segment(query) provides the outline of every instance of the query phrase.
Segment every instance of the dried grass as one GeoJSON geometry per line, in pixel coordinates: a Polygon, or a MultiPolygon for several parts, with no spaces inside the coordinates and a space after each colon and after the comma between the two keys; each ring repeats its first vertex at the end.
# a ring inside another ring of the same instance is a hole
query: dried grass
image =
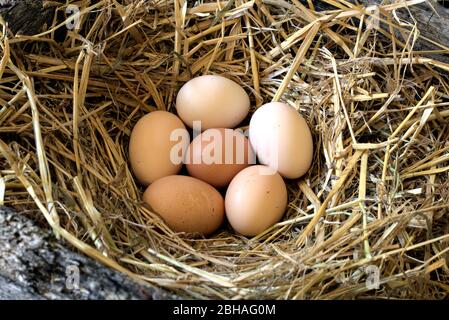
{"type": "MultiPolygon", "coordinates": [[[[186,298],[251,299],[419,298],[441,299],[449,293],[449,219],[449,153],[448,136],[449,96],[448,65],[415,53],[415,41],[423,41],[415,25],[395,19],[394,10],[424,2],[417,0],[381,6],[382,29],[366,28],[373,11],[346,1],[298,2],[265,0],[213,2],[161,1],[76,1],[81,8],[82,30],[65,32],[65,21],[58,21],[45,32],[34,36],[11,36],[2,21],[0,76],[0,203],[47,222],[58,236],[88,255],[137,279],[169,290],[186,298]],[[134,182],[127,160],[127,147],[131,128],[141,116],[156,109],[173,111],[174,100],[179,87],[192,77],[207,73],[222,74],[238,82],[251,94],[253,110],[264,102],[281,100],[295,107],[304,115],[313,131],[316,149],[313,167],[303,179],[289,182],[289,206],[283,221],[252,239],[235,235],[227,225],[211,238],[193,240],[182,234],[175,234],[141,202],[142,188],[134,182]],[[368,266],[377,266],[380,273],[380,289],[373,290],[366,286],[368,266]],[[330,5],[325,12],[309,6],[330,5]]],[[[61,16],[66,7],[56,2],[49,2],[61,16]]],[[[439,44],[439,53],[449,53],[447,45],[439,44]]]]}

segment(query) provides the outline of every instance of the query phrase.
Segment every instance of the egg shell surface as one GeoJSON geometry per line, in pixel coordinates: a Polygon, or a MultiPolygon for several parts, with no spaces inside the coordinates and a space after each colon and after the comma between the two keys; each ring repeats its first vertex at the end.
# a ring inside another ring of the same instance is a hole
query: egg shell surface
{"type": "Polygon", "coordinates": [[[224,220],[224,200],[220,193],[214,188],[208,184],[198,179],[189,176],[171,175],[160,179],[151,184],[146,190],[143,195],[143,201],[148,204],[155,213],[159,214],[166,223],[173,231],[178,232],[194,233],[202,235],[209,235],[218,229],[224,220]]]}
{"type": "Polygon", "coordinates": [[[225,210],[227,218],[233,229],[239,233],[246,236],[254,236],[262,232],[280,220],[284,214],[287,204],[287,188],[281,176],[276,172],[265,166],[259,165],[255,165],[247,168],[238,173],[231,182],[227,190],[225,198],[225,210]]]}
{"type": "Polygon", "coordinates": [[[177,174],[181,170],[183,163],[183,156],[190,142],[189,134],[183,122],[175,115],[169,112],[163,111],[154,111],[144,116],[137,122],[132,131],[129,144],[129,157],[132,170],[139,182],[145,186],[165,176],[177,174]],[[171,139],[173,134],[176,139],[171,139]],[[179,150],[179,152],[174,151],[179,150]]]}
{"type": "Polygon", "coordinates": [[[249,129],[249,135],[251,144],[257,155],[259,162],[276,170],[284,177],[290,179],[298,178],[304,175],[309,169],[312,163],[313,155],[313,138],[309,126],[303,117],[292,107],[286,104],[279,102],[272,102],[264,105],[255,111],[251,119],[249,129]]]}
{"type": "Polygon", "coordinates": [[[256,162],[255,155],[247,139],[241,131],[230,129],[219,128],[217,129],[208,129],[196,137],[189,146],[187,151],[186,166],[190,175],[206,182],[217,188],[226,187],[237,173],[250,165],[256,162]]]}
{"type": "Polygon", "coordinates": [[[214,75],[203,75],[190,80],[182,86],[177,95],[176,104],[177,113],[187,126],[194,129],[194,121],[200,121],[201,131],[211,128],[234,128],[247,116],[250,106],[250,100],[248,95],[240,85],[233,81],[222,76],[214,75]]]}

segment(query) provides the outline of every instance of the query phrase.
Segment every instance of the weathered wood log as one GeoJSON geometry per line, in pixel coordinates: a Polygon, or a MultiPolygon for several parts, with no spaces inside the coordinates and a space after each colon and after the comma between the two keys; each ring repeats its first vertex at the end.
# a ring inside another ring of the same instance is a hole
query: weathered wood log
{"type": "Polygon", "coordinates": [[[7,22],[10,29],[14,34],[19,34],[30,35],[39,33],[43,31],[45,27],[51,24],[54,11],[53,7],[44,8],[42,0],[0,0],[0,13],[6,22],[7,22]]]}
{"type": "MultiPolygon", "coordinates": [[[[412,24],[416,23],[419,32],[422,37],[415,44],[414,49],[423,51],[432,50],[442,50],[442,48],[430,41],[433,41],[444,46],[449,47],[449,0],[430,1],[417,5],[411,6],[406,9],[401,9],[396,11],[396,16],[403,22],[407,22],[412,24]],[[426,41],[424,38],[430,39],[426,41]]],[[[445,53],[446,54],[438,54],[428,55],[438,60],[449,63],[449,54],[445,53]]],[[[365,5],[379,4],[384,1],[378,0],[362,0],[359,2],[365,5]]],[[[398,31],[397,36],[402,37],[398,31]]]]}
{"type": "Polygon", "coordinates": [[[125,275],[110,269],[91,259],[70,250],[59,242],[49,230],[42,229],[31,220],[25,216],[5,207],[0,207],[0,300],[5,299],[173,299],[173,296],[159,289],[136,283],[125,275]]]}
{"type": "MultiPolygon", "coordinates": [[[[449,47],[449,1],[445,0],[446,1],[429,1],[429,4],[423,4],[416,6],[412,6],[409,10],[415,20],[416,20],[418,29],[423,36],[446,46],[449,47]]],[[[411,16],[407,10],[401,10],[401,19],[410,20],[411,16]]],[[[436,46],[427,43],[428,48],[433,48],[436,46]]]]}

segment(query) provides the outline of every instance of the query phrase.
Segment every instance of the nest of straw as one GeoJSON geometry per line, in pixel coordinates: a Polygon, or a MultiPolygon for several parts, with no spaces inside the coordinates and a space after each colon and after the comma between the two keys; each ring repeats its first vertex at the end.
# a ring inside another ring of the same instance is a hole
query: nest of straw
{"type": "MultiPolygon", "coordinates": [[[[139,280],[171,291],[184,298],[253,299],[418,298],[444,298],[449,290],[448,248],[449,238],[449,151],[448,136],[449,96],[448,65],[419,54],[413,48],[420,35],[415,25],[397,18],[395,11],[422,1],[382,5],[375,11],[343,1],[323,1],[325,8],[315,8],[313,2],[257,0],[213,1],[103,1],[74,1],[81,9],[80,29],[66,30],[64,14],[67,5],[52,1],[45,4],[55,8],[55,19],[45,32],[34,36],[12,35],[2,21],[0,76],[0,202],[51,226],[57,237],[88,255],[139,280]],[[141,203],[143,189],[135,181],[129,167],[127,150],[130,132],[139,118],[155,109],[173,111],[177,91],[188,79],[203,74],[221,74],[241,84],[251,96],[252,112],[263,103],[280,100],[298,109],[308,122],[313,132],[315,147],[313,167],[301,180],[288,181],[289,205],[282,221],[254,238],[239,237],[227,226],[208,239],[191,239],[185,235],[173,233],[156,214],[141,203]]],[[[440,53],[448,48],[440,46],[440,53]]]]}

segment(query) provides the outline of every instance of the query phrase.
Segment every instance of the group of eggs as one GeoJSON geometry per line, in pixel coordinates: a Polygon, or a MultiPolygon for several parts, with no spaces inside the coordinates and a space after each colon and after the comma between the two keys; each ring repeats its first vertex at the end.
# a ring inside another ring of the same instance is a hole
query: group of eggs
{"type": "Polygon", "coordinates": [[[312,163],[313,151],[312,135],[306,122],[292,106],[278,102],[268,103],[258,108],[250,118],[249,135],[236,128],[248,115],[250,108],[250,98],[241,86],[227,78],[215,75],[206,75],[191,79],[180,89],[176,101],[177,116],[167,111],[154,111],[141,118],[132,130],[129,146],[129,155],[132,171],[140,183],[147,187],[142,198],[165,222],[173,231],[209,235],[216,231],[226,218],[235,231],[246,236],[257,235],[276,223],[282,218],[287,206],[287,188],[283,178],[290,179],[298,178],[305,174],[312,163]],[[185,163],[188,175],[179,175],[185,163]],[[194,137],[190,142],[190,131],[194,137]],[[188,130],[185,125],[194,130],[188,130]]]}

